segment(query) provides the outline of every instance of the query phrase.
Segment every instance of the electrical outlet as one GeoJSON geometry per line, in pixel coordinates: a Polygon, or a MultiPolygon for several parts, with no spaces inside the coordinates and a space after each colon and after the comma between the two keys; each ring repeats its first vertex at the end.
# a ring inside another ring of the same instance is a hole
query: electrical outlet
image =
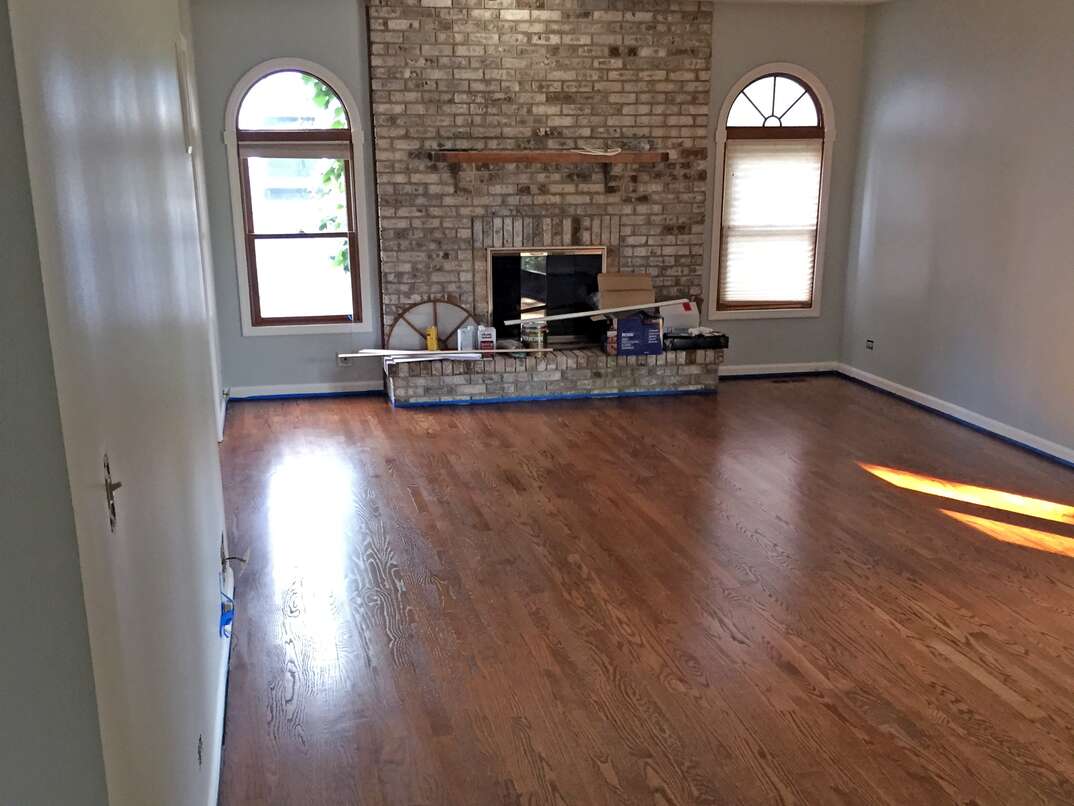
{"type": "Polygon", "coordinates": [[[875,343],[873,339],[867,339],[866,342],[866,350],[871,351],[875,350],[875,343]]]}

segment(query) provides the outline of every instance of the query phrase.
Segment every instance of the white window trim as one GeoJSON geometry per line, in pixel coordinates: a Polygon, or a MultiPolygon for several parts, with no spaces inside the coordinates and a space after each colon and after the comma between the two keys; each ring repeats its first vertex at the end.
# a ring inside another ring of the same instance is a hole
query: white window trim
{"type": "Polygon", "coordinates": [[[758,66],[746,74],[734,85],[724,101],[717,121],[713,192],[712,245],[710,266],[708,315],[711,320],[798,318],[815,318],[821,316],[824,265],[827,239],[830,180],[836,136],[833,102],[825,86],[811,71],[793,63],[775,62],[758,66]],[[813,303],[810,308],[790,309],[723,311],[718,309],[718,288],[721,241],[720,236],[723,207],[725,160],[727,140],[727,122],[732,105],[742,91],[756,80],[772,73],[782,73],[799,79],[810,87],[819,101],[825,130],[814,273],[813,303]]]}
{"type": "Polygon", "coordinates": [[[227,103],[224,136],[227,153],[237,274],[243,336],[256,336],[352,333],[373,332],[373,319],[370,257],[362,246],[368,221],[364,190],[367,186],[364,159],[367,140],[358,112],[358,106],[345,83],[331,71],[311,61],[295,58],[278,58],[263,62],[246,73],[235,86],[227,103]],[[354,177],[351,202],[358,230],[359,248],[357,267],[361,292],[361,322],[347,323],[252,326],[250,292],[237,135],[237,125],[239,108],[248,91],[266,75],[286,70],[296,70],[311,74],[327,82],[338,95],[345,108],[351,127],[353,146],[352,172],[354,177]]]}

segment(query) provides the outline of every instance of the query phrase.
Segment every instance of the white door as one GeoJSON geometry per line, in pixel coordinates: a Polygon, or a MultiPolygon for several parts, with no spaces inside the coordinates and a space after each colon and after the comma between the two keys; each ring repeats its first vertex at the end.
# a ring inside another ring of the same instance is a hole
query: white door
{"type": "Polygon", "coordinates": [[[110,802],[119,806],[208,804],[214,798],[225,646],[217,631],[220,602],[219,550],[223,518],[214,408],[210,400],[212,365],[194,186],[184,138],[175,45],[182,28],[176,0],[11,0],[10,8],[51,339],[77,531],[110,802]],[[103,457],[107,452],[116,482],[117,523],[111,530],[105,500],[103,457]]]}

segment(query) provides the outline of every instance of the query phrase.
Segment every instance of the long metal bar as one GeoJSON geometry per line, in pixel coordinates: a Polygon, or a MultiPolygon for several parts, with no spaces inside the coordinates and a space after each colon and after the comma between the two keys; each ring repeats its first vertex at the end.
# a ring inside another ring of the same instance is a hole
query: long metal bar
{"type": "Polygon", "coordinates": [[[654,308],[690,303],[689,299],[681,299],[656,302],[649,304],[601,309],[568,314],[562,314],[536,318],[505,320],[504,324],[509,325],[536,322],[558,321],[582,318],[591,318],[618,313],[647,310],[654,308]]]}

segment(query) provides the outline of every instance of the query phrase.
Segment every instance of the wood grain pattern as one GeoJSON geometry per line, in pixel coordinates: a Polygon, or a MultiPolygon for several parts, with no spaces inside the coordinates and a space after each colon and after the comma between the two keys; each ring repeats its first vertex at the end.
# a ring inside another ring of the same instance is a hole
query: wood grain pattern
{"type": "Polygon", "coordinates": [[[233,548],[252,551],[249,567],[239,581],[221,804],[1019,804],[1074,803],[1074,560],[997,541],[940,511],[955,510],[1074,539],[1074,527],[901,490],[862,470],[861,462],[1074,504],[1074,472],[844,380],[821,378],[790,384],[755,381],[725,383],[719,396],[394,411],[378,398],[233,403],[222,453],[233,548]]]}

